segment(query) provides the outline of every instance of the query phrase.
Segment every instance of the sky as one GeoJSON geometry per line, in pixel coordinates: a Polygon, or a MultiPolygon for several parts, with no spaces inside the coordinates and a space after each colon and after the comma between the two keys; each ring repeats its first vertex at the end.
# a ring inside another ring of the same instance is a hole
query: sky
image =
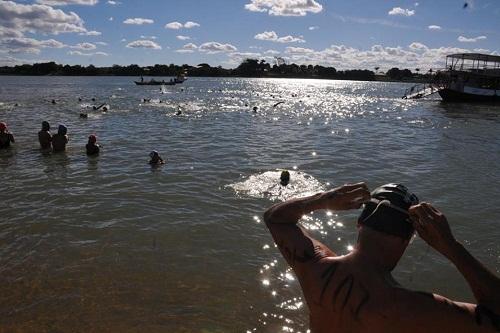
{"type": "Polygon", "coordinates": [[[387,69],[393,67],[427,70],[442,68],[446,54],[469,52],[500,54],[500,0],[420,0],[416,1],[346,0],[101,0],[0,0],[0,66],[49,61],[58,63],[102,66],[138,64],[142,66],[158,64],[187,64],[195,66],[202,63],[234,69],[245,57],[263,59],[272,64],[280,57],[290,63],[332,66],[338,69],[387,69]]]}

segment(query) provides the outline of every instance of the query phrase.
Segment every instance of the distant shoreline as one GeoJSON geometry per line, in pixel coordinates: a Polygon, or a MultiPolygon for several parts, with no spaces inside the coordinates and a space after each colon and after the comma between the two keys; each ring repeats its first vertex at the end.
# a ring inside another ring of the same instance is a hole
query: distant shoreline
{"type": "MultiPolygon", "coordinates": [[[[428,81],[427,80],[419,78],[400,80],[394,79],[381,75],[376,75],[374,79],[340,78],[309,76],[310,77],[302,76],[238,76],[234,75],[230,76],[188,76],[194,78],[246,78],[253,79],[251,78],[260,79],[297,79],[320,80],[358,81],[375,82],[423,83],[428,81]]],[[[107,74],[85,75],[50,74],[20,74],[0,73],[0,77],[5,77],[9,76],[16,77],[125,77],[136,78],[141,76],[133,75],[113,75],[107,74]]],[[[150,78],[170,78],[175,77],[172,75],[143,75],[144,79],[146,80],[150,78]]]]}
{"type": "Polygon", "coordinates": [[[143,77],[175,77],[179,75],[194,77],[226,77],[249,78],[320,79],[331,80],[375,81],[384,82],[427,82],[431,75],[425,74],[420,74],[418,68],[414,74],[408,69],[391,68],[385,73],[379,72],[380,67],[374,67],[375,71],[364,69],[354,69],[338,70],[333,67],[327,67],[319,65],[300,65],[282,62],[272,65],[263,60],[259,61],[255,59],[245,59],[237,68],[227,69],[220,66],[213,67],[206,63],[199,64],[195,66],[185,64],[181,65],[169,64],[158,64],[151,66],[140,66],[136,64],[126,65],[116,65],[104,67],[73,65],[63,65],[52,62],[0,67],[0,75],[29,76],[120,76],[143,77]]]}

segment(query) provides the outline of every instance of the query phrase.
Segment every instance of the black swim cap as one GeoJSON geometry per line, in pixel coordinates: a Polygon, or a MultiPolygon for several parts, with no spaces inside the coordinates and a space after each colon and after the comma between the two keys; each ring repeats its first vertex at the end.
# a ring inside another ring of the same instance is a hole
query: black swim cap
{"type": "Polygon", "coordinates": [[[378,231],[406,239],[408,239],[414,234],[414,229],[408,215],[408,211],[409,207],[419,203],[417,196],[409,192],[407,188],[400,184],[395,184],[391,183],[376,188],[371,194],[371,200],[365,206],[358,220],[359,224],[366,226],[378,231]]]}

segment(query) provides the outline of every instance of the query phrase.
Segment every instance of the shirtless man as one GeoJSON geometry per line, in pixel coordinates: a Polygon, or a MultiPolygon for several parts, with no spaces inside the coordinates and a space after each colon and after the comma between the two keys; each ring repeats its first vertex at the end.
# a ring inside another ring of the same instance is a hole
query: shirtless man
{"type": "Polygon", "coordinates": [[[65,151],[67,143],[69,142],[69,139],[67,133],[67,129],[64,125],[60,124],[58,128],[58,133],[52,136],[52,143],[53,151],[56,152],[60,152],[65,151]]]}
{"type": "Polygon", "coordinates": [[[454,238],[444,215],[427,203],[418,204],[418,199],[401,185],[389,184],[378,188],[370,194],[365,184],[361,183],[341,187],[305,198],[295,199],[274,205],[265,212],[264,219],[279,249],[297,276],[310,312],[310,328],[313,333],[334,332],[439,332],[500,332],[500,279],[482,265],[454,238]],[[396,282],[391,273],[402,256],[415,230],[428,244],[450,260],[466,279],[478,304],[456,302],[439,295],[405,289],[396,282]],[[358,241],[354,250],[346,256],[338,256],[326,246],[313,238],[297,223],[302,216],[316,210],[346,210],[360,208],[364,202],[365,207],[358,220],[358,241]]]}
{"type": "Polygon", "coordinates": [[[38,136],[40,145],[43,150],[49,149],[51,148],[52,136],[50,132],[50,125],[47,121],[43,121],[42,124],[42,129],[38,132],[38,136]]]}

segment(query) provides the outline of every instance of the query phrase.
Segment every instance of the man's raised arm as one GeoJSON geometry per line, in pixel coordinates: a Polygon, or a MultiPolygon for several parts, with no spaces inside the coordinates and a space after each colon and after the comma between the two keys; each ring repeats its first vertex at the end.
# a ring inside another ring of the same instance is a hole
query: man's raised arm
{"type": "Polygon", "coordinates": [[[307,214],[313,211],[324,209],[333,210],[346,210],[359,208],[362,204],[370,199],[370,194],[367,187],[364,183],[349,185],[345,185],[329,191],[303,198],[289,200],[275,205],[269,208],[264,215],[264,219],[271,233],[276,244],[291,267],[300,275],[305,264],[322,258],[322,257],[335,255],[327,247],[318,241],[310,237],[297,223],[303,215],[307,214]]]}
{"type": "Polygon", "coordinates": [[[423,202],[422,204],[411,207],[409,211],[413,219],[415,228],[420,236],[431,246],[451,261],[466,279],[477,301],[478,305],[476,308],[476,320],[480,320],[484,316],[488,317],[496,328],[500,331],[500,278],[496,276],[476,259],[454,238],[446,218],[443,214],[431,205],[423,202]]]}

